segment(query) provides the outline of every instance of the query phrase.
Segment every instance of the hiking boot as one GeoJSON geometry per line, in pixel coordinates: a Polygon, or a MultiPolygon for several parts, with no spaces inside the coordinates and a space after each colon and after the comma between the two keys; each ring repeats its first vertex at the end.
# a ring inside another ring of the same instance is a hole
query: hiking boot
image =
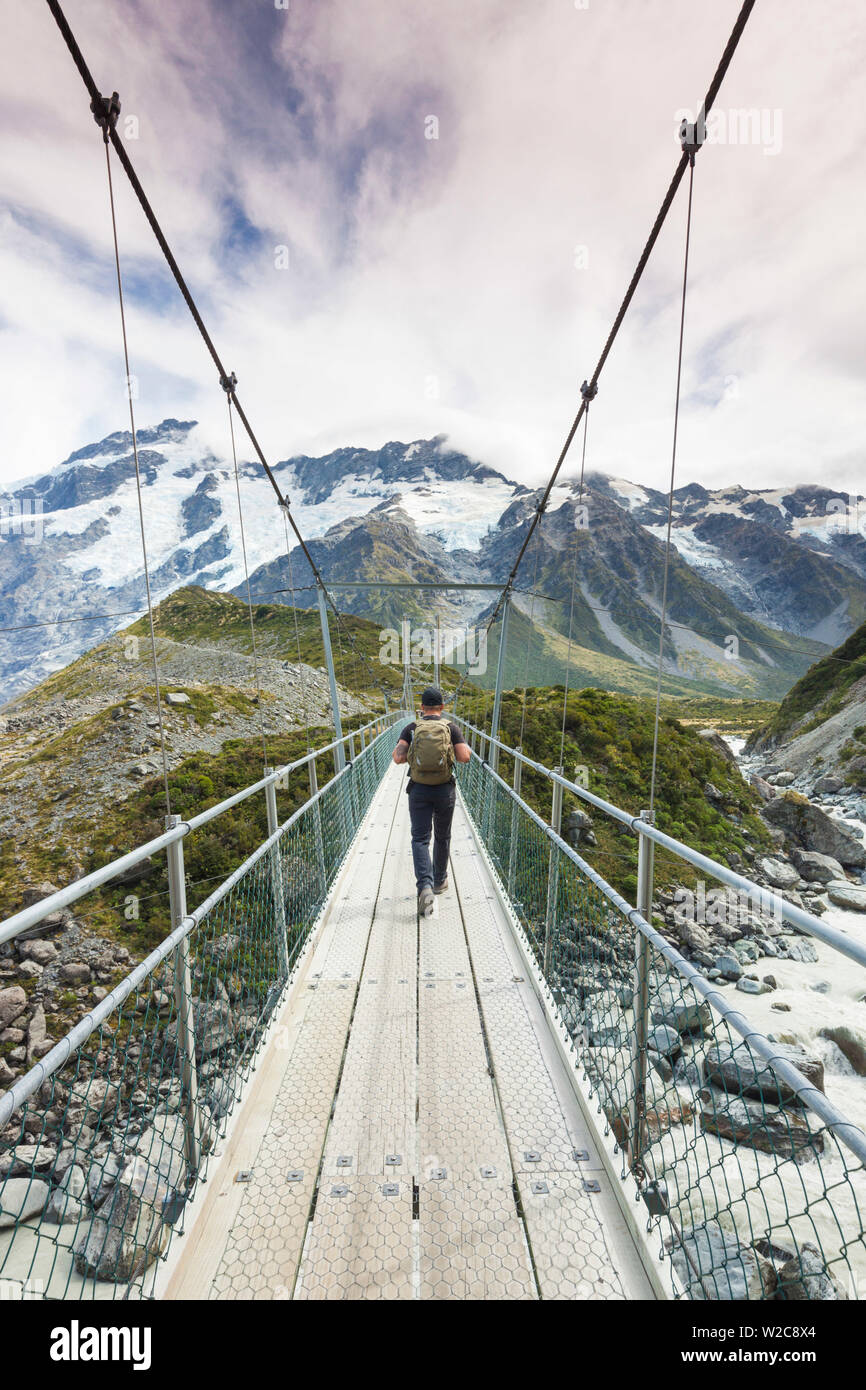
{"type": "Polygon", "coordinates": [[[420,917],[428,917],[432,915],[434,903],[433,889],[428,885],[425,885],[419,894],[418,901],[418,912],[420,917]]]}
{"type": "Polygon", "coordinates": [[[439,884],[434,884],[433,890],[434,894],[440,894],[446,891],[450,885],[447,877],[439,884]]]}

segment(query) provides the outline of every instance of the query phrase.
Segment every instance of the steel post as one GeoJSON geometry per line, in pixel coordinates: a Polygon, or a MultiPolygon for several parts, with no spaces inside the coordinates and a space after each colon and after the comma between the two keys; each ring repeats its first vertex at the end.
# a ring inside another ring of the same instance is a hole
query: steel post
{"type": "Polygon", "coordinates": [[[499,747],[495,741],[499,736],[499,728],[508,631],[508,625],[510,605],[510,597],[506,595],[503,608],[494,697],[491,726],[490,764],[494,771],[498,770],[499,747]]]}
{"type": "Polygon", "coordinates": [[[340,772],[345,764],[342,740],[342,727],[335,671],[329,629],[328,615],[324,588],[318,583],[318,602],[326,666],[329,681],[335,737],[338,741],[334,750],[335,770],[340,772]]]}
{"type": "MultiPolygon", "coordinates": [[[[275,916],[275,928],[277,933],[280,961],[285,981],[289,977],[288,934],[283,889],[282,860],[280,847],[277,841],[269,851],[271,882],[275,916]]],[[[275,783],[269,782],[265,789],[268,834],[269,838],[277,831],[278,823],[275,783]]]]}
{"type": "Polygon", "coordinates": [[[440,662],[441,658],[440,645],[441,636],[440,627],[440,617],[437,611],[435,624],[433,662],[434,674],[434,685],[440,689],[440,662]]]}
{"type": "MultiPolygon", "coordinates": [[[[184,1122],[184,1144],[186,1159],[191,1171],[197,1174],[201,1158],[200,1120],[198,1098],[198,1079],[195,1043],[195,1024],[190,963],[190,944],[188,933],[175,949],[175,969],[174,988],[177,1019],[177,1041],[182,1061],[182,1082],[185,1101],[184,1122]]],[[[167,860],[170,914],[172,930],[176,929],[187,915],[183,841],[179,838],[167,847],[167,860]]],[[[181,823],[178,815],[167,815],[165,821],[166,831],[181,823]]]]}
{"type": "MultiPolygon", "coordinates": [[[[509,898],[513,898],[515,883],[515,873],[519,817],[519,808],[515,800],[512,808],[507,885],[509,898]]],[[[519,758],[514,758],[513,789],[515,796],[520,796],[522,775],[522,764],[519,758]]],[[[520,751],[519,746],[516,751],[520,751]]]]}
{"type": "MultiPolygon", "coordinates": [[[[321,890],[322,898],[326,897],[327,887],[327,881],[324,851],[320,800],[315,800],[313,806],[313,818],[316,847],[316,856],[319,876],[321,881],[321,890]]],[[[315,759],[311,759],[308,765],[311,797],[317,797],[318,787],[316,765],[315,759]]]]}
{"type": "Polygon", "coordinates": [[[352,821],[348,838],[349,843],[359,818],[358,793],[355,762],[356,757],[354,736],[351,732],[348,736],[349,762],[349,771],[348,775],[349,785],[349,793],[352,821]]]}
{"type": "MultiPolygon", "coordinates": [[[[552,842],[549,858],[543,965],[543,973],[549,984],[549,970],[553,937],[556,927],[556,912],[558,892],[559,860],[560,851],[558,846],[552,842]]],[[[558,837],[560,833],[562,806],[562,786],[554,781],[553,788],[550,826],[558,837]]],[[[562,774],[562,767],[555,767],[554,771],[562,774]]]]}
{"type": "MultiPolygon", "coordinates": [[[[636,930],[633,988],[634,1023],[632,1037],[632,1092],[629,1105],[629,1131],[630,1159],[632,1168],[639,1164],[646,1138],[647,1045],[649,1026],[649,989],[650,943],[642,932],[636,930]]],[[[646,835],[640,835],[638,851],[638,881],[636,907],[646,921],[651,922],[653,888],[654,844],[646,835]]],[[[640,819],[652,823],[652,813],[644,809],[640,819]]]]}
{"type": "Polygon", "coordinates": [[[408,619],[403,618],[401,622],[401,650],[403,665],[403,701],[407,710],[412,710],[411,651],[411,627],[408,619]]]}

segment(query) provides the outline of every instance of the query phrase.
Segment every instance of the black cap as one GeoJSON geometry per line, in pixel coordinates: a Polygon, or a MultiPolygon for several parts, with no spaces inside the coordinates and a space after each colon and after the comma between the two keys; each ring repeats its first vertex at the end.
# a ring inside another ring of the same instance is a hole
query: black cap
{"type": "Polygon", "coordinates": [[[428,708],[433,708],[445,705],[442,693],[436,686],[429,686],[422,692],[421,699],[421,706],[428,708]]]}

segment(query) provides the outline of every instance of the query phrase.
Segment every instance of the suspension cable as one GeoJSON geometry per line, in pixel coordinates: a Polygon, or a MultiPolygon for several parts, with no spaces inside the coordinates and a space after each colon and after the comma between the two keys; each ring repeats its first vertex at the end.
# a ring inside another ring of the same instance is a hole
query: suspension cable
{"type": "MultiPolygon", "coordinates": [[[[598,380],[638,286],[691,158],[684,148],[597,363],[588,384],[594,396],[598,380]]],[[[546,509],[552,490],[584,414],[587,403],[583,398],[572,424],[498,600],[488,620],[486,631],[490,631],[505,597],[513,583],[533,534],[546,509]]],[[[702,129],[715,100],[756,0],[744,0],[737,19],[717,67],[698,116],[697,125],[702,129]]]]}
{"type": "Polygon", "coordinates": [[[672,453],[664,563],[658,663],[649,805],[650,814],[654,808],[656,781],[661,690],[668,590],[668,584],[675,477],[678,427],[686,302],[694,172],[694,155],[690,159],[690,170],[679,335],[673,429],[672,453]]]}
{"type": "Polygon", "coordinates": [[[226,389],[226,394],[234,475],[235,480],[241,542],[252,649],[254,673],[256,684],[264,770],[269,767],[265,730],[262,688],[259,669],[252,600],[251,596],[243,514],[235,436],[232,413],[232,400],[230,391],[226,389]]]}
{"type": "MultiPolygon", "coordinates": [[[[289,581],[291,591],[296,643],[298,658],[302,700],[306,707],[310,707],[308,695],[308,664],[303,662],[302,658],[298,614],[293,574],[293,564],[286,517],[285,508],[281,507],[284,529],[289,581]]],[[[305,723],[307,747],[309,753],[311,746],[309,722],[305,723]]]]}
{"type": "Polygon", "coordinates": [[[578,518],[575,524],[575,531],[573,542],[571,585],[568,627],[568,642],[563,704],[559,765],[563,767],[567,704],[569,691],[573,617],[574,609],[577,566],[578,539],[581,528],[585,472],[586,450],[590,402],[592,398],[590,385],[585,381],[581,387],[585,405],[578,503],[578,518]]]}
{"type": "MultiPolygon", "coordinates": [[[[257,457],[276,494],[278,501],[316,580],[339,621],[339,609],[293,517],[288,499],[283,493],[236,393],[237,378],[227,372],[150,203],[115,127],[110,125],[108,136],[124,169],[170,269],[218,372],[220,382],[243,425],[257,457]]],[[[105,102],[91,74],[58,0],[47,0],[48,5],[91,98],[91,108],[95,113],[104,109],[105,102]]],[[[120,105],[116,92],[110,100],[119,114],[120,105]]],[[[375,685],[379,685],[375,673],[367,661],[375,685]]]]}
{"type": "Polygon", "coordinates": [[[529,621],[527,627],[527,635],[520,729],[518,747],[523,748],[527,707],[527,693],[530,657],[530,651],[534,620],[534,611],[541,547],[541,531],[539,530],[536,540],[535,555],[535,569],[530,608],[529,621]]]}
{"type": "MultiPolygon", "coordinates": [[[[114,124],[110,124],[107,134],[141,206],[218,372],[221,386],[230,379],[149,201],[144,191],[114,124]]],[[[281,505],[285,504],[287,517],[315,577],[322,586],[327,600],[336,613],[336,605],[292,515],[284,496],[232,385],[230,391],[230,399],[281,505]]],[[[107,100],[119,114],[120,106],[116,92],[110,100],[102,97],[63,12],[58,0],[47,0],[48,5],[91,98],[91,108],[95,115],[105,109],[107,100]]]]}
{"type": "Polygon", "coordinates": [[[149,626],[151,654],[155,684],[156,702],[167,816],[172,814],[168,775],[168,764],[161,703],[161,691],[157,653],[142,493],[129,355],[115,207],[108,140],[108,133],[113,129],[112,120],[116,120],[116,112],[110,102],[104,104],[94,114],[103,131],[117,284],[122,334],[126,384],[132,441],[136,488],[149,626]]]}

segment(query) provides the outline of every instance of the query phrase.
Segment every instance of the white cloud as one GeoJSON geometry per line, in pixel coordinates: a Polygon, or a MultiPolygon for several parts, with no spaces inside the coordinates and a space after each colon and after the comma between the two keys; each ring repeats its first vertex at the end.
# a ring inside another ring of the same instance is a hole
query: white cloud
{"type": "MultiPolygon", "coordinates": [[[[696,7],[685,0],[607,0],[580,11],[565,0],[521,6],[515,0],[404,6],[397,0],[294,0],[286,13],[262,3],[112,6],[69,0],[66,13],[98,81],[117,87],[143,132],[128,148],[270,457],[447,432],[455,445],[527,482],[540,482],[554,462],[676,161],[675,112],[701,99],[739,6],[696,7]],[[245,253],[226,248],[225,198],[232,197],[262,235],[245,253]],[[290,269],[275,269],[274,246],[290,246],[290,269]],[[439,117],[439,140],[424,139],[424,119],[439,117]],[[575,269],[575,246],[587,247],[588,268],[575,269]]],[[[720,97],[720,108],[781,110],[781,150],[768,157],[759,145],[712,145],[697,160],[678,480],[759,485],[815,480],[862,492],[865,201],[855,171],[866,130],[859,88],[866,41],[855,2],[825,8],[818,26],[807,0],[764,0],[750,20],[720,97]]],[[[7,134],[0,157],[0,182],[12,211],[2,254],[5,409],[0,483],[53,465],[81,444],[126,425],[102,151],[81,84],[46,8],[18,6],[9,24],[3,71],[7,134]],[[88,248],[86,275],[74,247],[88,248]]],[[[590,430],[590,466],[656,486],[667,484],[685,208],[683,187],[603,376],[590,430]]],[[[132,295],[127,305],[133,370],[140,376],[139,421],[196,417],[217,447],[225,437],[225,409],[211,362],[183,305],[160,293],[147,307],[132,295]]],[[[123,267],[165,277],[149,228],[115,164],[123,267]]]]}

